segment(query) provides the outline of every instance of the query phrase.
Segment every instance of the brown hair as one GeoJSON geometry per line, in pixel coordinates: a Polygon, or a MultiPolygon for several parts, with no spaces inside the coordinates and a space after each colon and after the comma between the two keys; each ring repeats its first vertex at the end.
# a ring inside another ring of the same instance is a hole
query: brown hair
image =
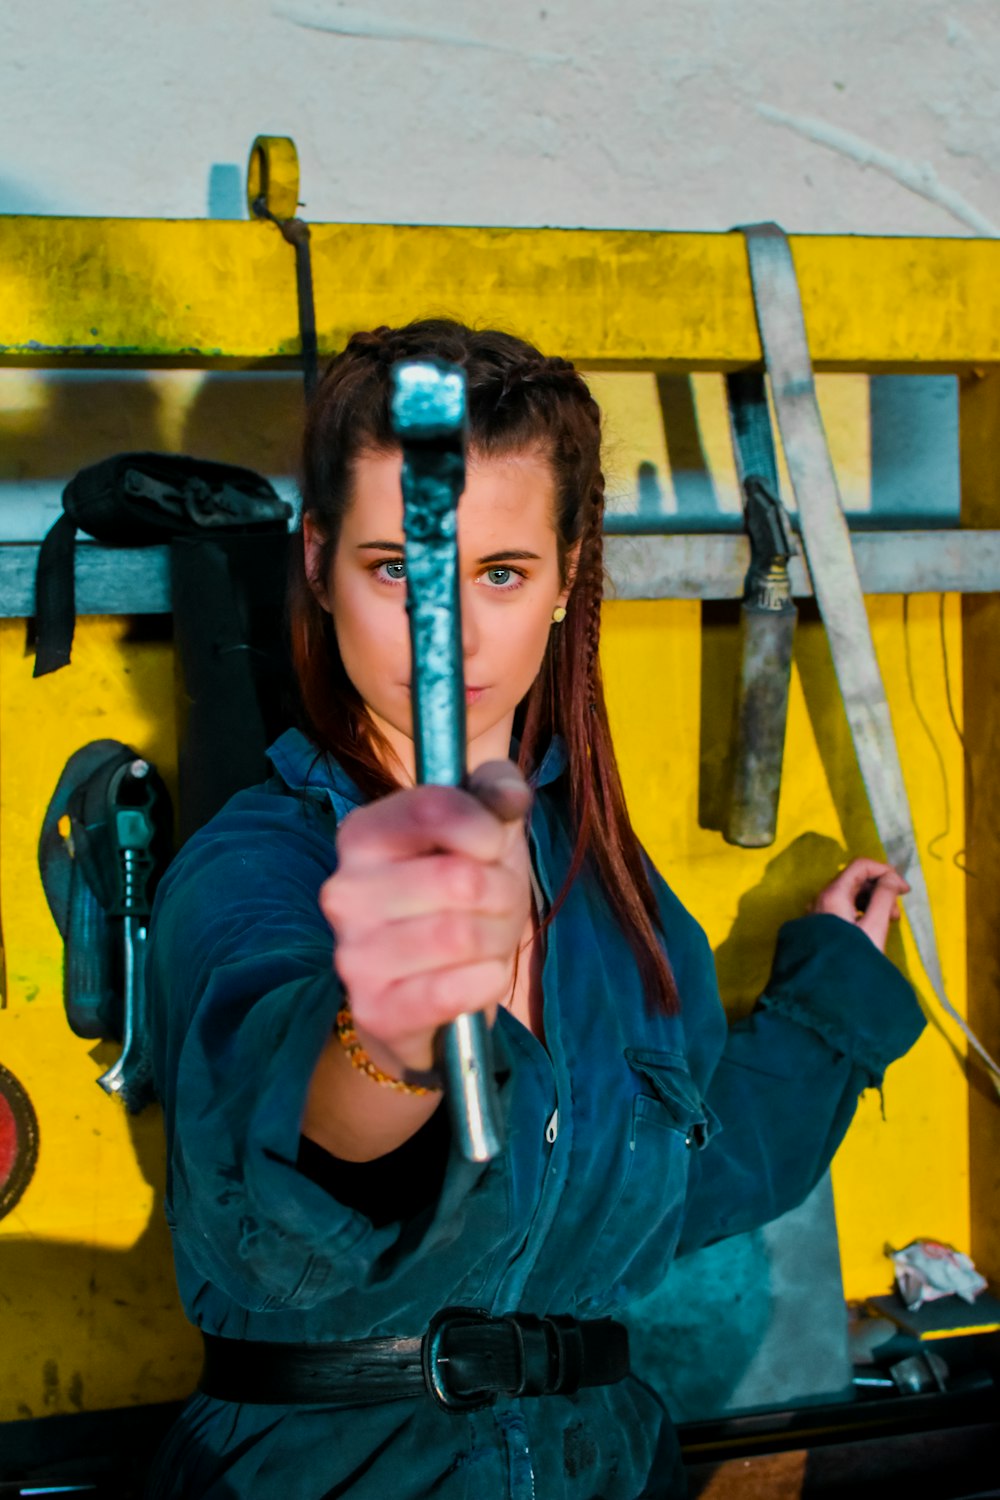
{"type": "MultiPolygon", "coordinates": [[[[561,735],[567,748],[570,803],[577,833],[569,873],[546,921],[551,920],[587,858],[596,866],[606,897],[634,953],[650,1003],[671,1013],[679,1008],[676,987],[657,930],[662,928],[653,890],[628,816],[608,723],[598,653],[603,583],[604,475],[601,468],[601,413],[583,378],[567,360],[543,356],[530,344],[499,331],[476,331],[450,320],[424,320],[399,328],[357,333],[327,367],[309,407],[303,446],[303,507],[325,540],[317,576],[327,579],[351,493],[353,465],[360,454],[396,449],[389,416],[389,370],[397,359],[431,356],[463,367],[468,381],[469,446],[486,459],[537,449],[547,457],[555,479],[558,556],[565,583],[568,553],[577,542],[580,550],[565,622],[552,630],[539,674],[516,713],[514,730],[520,737],[519,765],[526,773],[535,767],[554,735],[561,735]]],[[[306,579],[303,548],[293,548],[290,612],[292,648],[307,731],[320,748],[331,753],[369,797],[395,789],[384,742],[343,667],[332,622],[306,579]]]]}

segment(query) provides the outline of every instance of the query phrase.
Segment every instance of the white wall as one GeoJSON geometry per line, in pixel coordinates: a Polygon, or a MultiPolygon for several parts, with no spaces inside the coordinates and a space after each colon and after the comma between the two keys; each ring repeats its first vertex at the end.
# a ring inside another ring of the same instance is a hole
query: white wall
{"type": "Polygon", "coordinates": [[[504,0],[91,0],[3,0],[0,17],[0,212],[171,216],[242,215],[242,175],[250,142],[257,132],[291,134],[299,145],[306,216],[321,220],[456,222],[717,229],[768,216],[797,231],[939,234],[1000,233],[1000,4],[995,0],[504,0]]]}

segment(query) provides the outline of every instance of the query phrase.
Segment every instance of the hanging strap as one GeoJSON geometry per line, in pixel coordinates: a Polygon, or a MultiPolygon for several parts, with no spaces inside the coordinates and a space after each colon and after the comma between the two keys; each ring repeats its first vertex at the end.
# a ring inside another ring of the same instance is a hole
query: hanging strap
{"type": "Polygon", "coordinates": [[[928,980],[942,1009],[958,1025],[1000,1091],[1000,1068],[946,996],[926,881],[918,852],[910,809],[883,682],[874,647],[850,537],[817,401],[799,290],[789,243],[783,230],[774,223],[743,226],[758,327],[787,464],[797,502],[801,534],[817,603],[827,632],[833,662],[868,799],[887,859],[907,879],[911,888],[905,904],[910,928],[928,980]]]}
{"type": "Polygon", "coordinates": [[[306,402],[310,401],[318,383],[318,345],[311,260],[310,231],[308,224],[299,217],[280,218],[268,208],[265,195],[261,194],[252,201],[251,207],[254,214],[275,224],[287,243],[291,244],[295,252],[296,286],[300,333],[301,360],[306,402]]]}

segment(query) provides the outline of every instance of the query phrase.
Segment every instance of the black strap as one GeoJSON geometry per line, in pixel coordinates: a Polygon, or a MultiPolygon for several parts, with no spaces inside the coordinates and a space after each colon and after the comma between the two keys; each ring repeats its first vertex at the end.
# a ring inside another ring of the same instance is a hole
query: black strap
{"type": "Polygon", "coordinates": [[[318,345],[311,260],[310,231],[308,224],[298,217],[283,219],[278,217],[268,209],[265,198],[262,194],[251,204],[254,214],[275,224],[286,241],[294,247],[296,262],[296,285],[300,332],[301,358],[306,402],[310,401],[318,383],[318,345]]]}
{"type": "Polygon", "coordinates": [[[474,1410],[494,1403],[499,1395],[536,1396],[573,1393],[583,1387],[615,1383],[629,1373],[628,1335],[625,1326],[610,1319],[582,1322],[569,1317],[535,1317],[520,1313],[495,1319],[476,1309],[446,1309],[437,1315],[424,1337],[379,1338],[331,1343],[287,1344],[226,1339],[204,1334],[205,1360],[198,1388],[204,1394],[220,1400],[266,1405],[365,1404],[430,1395],[440,1406],[453,1411],[474,1410]]]}
{"type": "Polygon", "coordinates": [[[68,514],[63,514],[51,527],[40,546],[36,574],[36,653],[33,674],[36,678],[57,670],[69,664],[75,625],[75,577],[74,568],[76,525],[68,514]]]}
{"type": "Polygon", "coordinates": [[[294,682],[285,627],[285,591],[289,545],[288,533],[265,535],[216,536],[210,540],[175,539],[170,550],[175,650],[183,689],[180,718],[179,771],[180,808],[179,839],[181,843],[213,816],[235,792],[266,779],[266,747],[295,720],[294,682]]]}

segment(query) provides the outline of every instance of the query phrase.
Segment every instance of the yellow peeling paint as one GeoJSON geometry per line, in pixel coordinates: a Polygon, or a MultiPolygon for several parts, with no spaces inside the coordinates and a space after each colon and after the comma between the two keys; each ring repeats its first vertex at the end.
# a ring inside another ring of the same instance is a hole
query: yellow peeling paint
{"type": "MultiPolygon", "coordinates": [[[[767,979],[774,936],[781,922],[799,914],[850,855],[878,852],[820,624],[800,621],[792,686],[777,839],[769,850],[744,850],[727,845],[719,832],[699,825],[698,760],[723,745],[728,728],[722,704],[713,705],[708,746],[700,745],[699,711],[705,666],[721,660],[736,638],[732,624],[713,624],[702,634],[700,604],[683,602],[617,603],[606,605],[602,657],[609,703],[632,818],[654,861],[705,927],[716,955],[724,998],[732,1014],[746,1010],[767,979]]],[[[885,1121],[877,1093],[868,1093],[834,1165],[834,1184],[846,1294],[857,1298],[887,1289],[891,1279],[883,1247],[927,1234],[967,1247],[969,1240],[967,1089],[962,1072],[937,1029],[931,1026],[911,1054],[892,1069],[885,1086],[885,1121]]],[[[889,697],[932,899],[950,998],[962,1013],[965,1008],[965,877],[955,862],[963,842],[963,768],[960,747],[948,716],[940,626],[940,595],[911,600],[905,626],[900,598],[871,599],[869,612],[889,697]],[[920,724],[908,682],[907,652],[914,666],[917,700],[934,740],[920,724]]],[[[961,694],[960,600],[952,595],[943,600],[952,696],[961,694]]],[[[892,947],[919,985],[922,979],[907,936],[892,947]]]]}
{"type": "Polygon", "coordinates": [[[0,1362],[0,1420],[174,1399],[190,1391],[198,1368],[198,1341],[179,1310],[163,1209],[162,1123],[155,1108],[132,1120],[94,1081],[115,1057],[117,1048],[73,1036],[62,1012],[62,945],[45,901],[37,871],[36,848],[42,815],[66,760],[74,750],[96,738],[120,738],[154,759],[169,780],[176,778],[172,654],[167,644],[140,639],[137,623],[121,619],[79,620],[71,668],[34,682],[24,621],[0,622],[0,899],[7,960],[7,1006],[0,1011],[0,1059],[27,1088],[39,1120],[39,1166],[18,1206],[0,1222],[0,1300],[3,1304],[3,1358],[0,1362]]]}
{"type": "MultiPolygon", "coordinates": [[[[320,352],[341,348],[352,330],[440,313],[515,329],[544,348],[589,364],[716,370],[760,359],[743,242],[735,235],[633,231],[317,224],[310,231],[320,352]]],[[[0,222],[0,360],[45,364],[61,351],[74,359],[203,364],[288,360],[299,348],[293,253],[274,225],[260,222],[170,221],[4,216],[0,222]]],[[[856,370],[964,368],[1000,363],[1000,242],[985,240],[799,236],[792,239],[813,358],[818,367],[856,370]]]]}
{"type": "MultiPolygon", "coordinates": [[[[161,1124],[154,1110],[131,1122],[94,1084],[114,1052],[72,1037],[61,1010],[61,947],[38,881],[35,850],[43,811],[69,753],[96,737],[124,739],[154,759],[172,785],[176,767],[172,650],[132,620],[79,621],[72,668],[36,683],[23,621],[0,622],[0,906],[7,952],[8,1004],[0,1012],[0,1058],[27,1086],[41,1121],[39,1169],[15,1212],[0,1222],[4,1357],[0,1365],[0,1419],[167,1399],[189,1392],[198,1366],[197,1342],[178,1309],[162,1208],[161,1124]]],[[[651,366],[677,372],[674,396],[691,401],[708,478],[723,510],[738,503],[719,368],[759,357],[741,245],[730,236],[336,226],[313,230],[321,347],[335,349],[352,328],[438,311],[502,324],[591,366],[633,361],[648,373],[596,373],[592,385],[608,416],[610,489],[633,493],[638,462],[655,463],[669,510],[679,488],[651,366]]],[[[765,983],[776,927],[801,910],[848,856],[876,845],[821,627],[810,618],[799,625],[777,843],[770,850],[734,850],[714,827],[719,777],[729,733],[733,612],[667,601],[606,605],[603,655],[609,700],[631,811],[651,854],[710,935],[728,1008],[739,1014],[765,983]]],[[[98,346],[89,361],[263,364],[294,355],[298,340],[291,250],[269,224],[0,219],[0,362],[52,362],[44,346],[98,346]]],[[[900,370],[1000,364],[1000,244],[972,241],[841,240],[795,240],[813,349],[820,365],[900,370]]],[[[933,1027],[887,1080],[884,1122],[877,1095],[867,1095],[833,1169],[845,1287],[852,1298],[883,1291],[890,1281],[882,1245],[927,1233],[969,1247],[968,1089],[940,1030],[933,1027]]],[[[238,391],[196,373],[156,373],[134,383],[98,382],[80,409],[54,398],[33,371],[0,371],[0,478],[51,478],[127,446],[179,447],[279,472],[291,466],[299,393],[275,378],[238,391]]],[[[965,1009],[964,769],[947,702],[942,620],[955,710],[961,723],[962,622],[957,598],[869,601],[933,903],[951,999],[965,1009]]],[[[869,504],[867,380],[831,374],[818,387],[844,495],[854,509],[869,504]]],[[[906,932],[894,939],[894,955],[915,964],[906,932]]]]}

